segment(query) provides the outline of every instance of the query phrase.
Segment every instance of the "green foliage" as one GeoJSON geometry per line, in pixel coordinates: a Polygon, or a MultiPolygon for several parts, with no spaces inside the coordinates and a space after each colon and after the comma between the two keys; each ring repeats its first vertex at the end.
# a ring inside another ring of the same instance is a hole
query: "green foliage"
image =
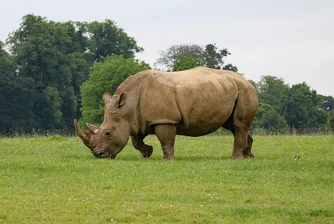
{"type": "Polygon", "coordinates": [[[68,120],[72,120],[77,113],[78,98],[79,92],[78,86],[72,84],[81,85],[82,81],[86,79],[88,70],[88,64],[85,59],[83,54],[78,52],[82,49],[76,45],[75,29],[73,23],[59,23],[47,20],[39,16],[30,15],[23,16],[23,21],[20,27],[16,32],[12,33],[9,39],[10,49],[17,63],[18,68],[18,76],[30,78],[34,81],[34,90],[35,100],[33,104],[33,113],[35,117],[35,123],[34,128],[43,128],[48,129],[65,127],[68,120]]]}
{"type": "Polygon", "coordinates": [[[215,44],[207,44],[204,48],[198,45],[193,44],[191,45],[174,45],[169,48],[165,51],[160,51],[160,58],[158,58],[155,64],[160,65],[164,67],[168,70],[174,70],[175,63],[179,63],[182,57],[190,57],[195,61],[199,61],[200,65],[212,68],[231,70],[236,72],[238,71],[237,67],[230,64],[224,66],[223,58],[227,57],[230,53],[227,49],[219,50],[218,49],[215,44]]]}
{"type": "Polygon", "coordinates": [[[173,66],[173,71],[180,71],[192,68],[199,66],[200,66],[200,61],[198,60],[193,59],[192,57],[186,56],[182,56],[180,59],[176,60],[173,66]]]}
{"type": "Polygon", "coordinates": [[[257,86],[259,101],[264,104],[268,104],[272,106],[274,110],[281,114],[283,113],[286,102],[287,104],[288,98],[289,87],[283,80],[283,79],[275,77],[276,76],[263,76],[257,86]]]}
{"type": "Polygon", "coordinates": [[[285,109],[285,113],[287,122],[291,128],[302,129],[306,128],[319,127],[327,123],[326,113],[323,111],[319,111],[322,105],[321,98],[317,94],[315,90],[311,90],[309,86],[304,82],[303,83],[297,84],[292,86],[289,91],[289,98],[286,104],[285,109]]]}
{"type": "Polygon", "coordinates": [[[318,107],[314,107],[310,112],[309,119],[310,117],[309,126],[312,128],[318,128],[322,127],[327,124],[328,118],[328,112],[320,109],[318,107]]]}
{"type": "Polygon", "coordinates": [[[84,23],[78,22],[58,22],[50,21],[43,17],[30,14],[23,17],[20,27],[9,36],[7,45],[12,55],[3,50],[4,44],[0,42],[0,74],[1,78],[0,85],[5,87],[0,90],[0,99],[5,98],[6,106],[0,112],[3,116],[0,120],[0,132],[9,129],[19,130],[24,129],[48,129],[73,128],[73,118],[82,116],[79,109],[81,105],[80,86],[87,80],[90,66],[96,61],[102,62],[108,55],[117,54],[123,54],[125,58],[133,57],[135,53],[142,52],[142,48],[138,47],[136,41],[110,20],[99,22],[84,23]],[[26,110],[16,110],[23,105],[26,110]]]}
{"type": "Polygon", "coordinates": [[[255,118],[253,124],[255,128],[260,128],[264,129],[269,133],[273,134],[277,134],[284,130],[287,124],[286,123],[283,116],[280,115],[271,105],[260,102],[259,105],[257,113],[255,118]]]}
{"type": "Polygon", "coordinates": [[[102,99],[102,95],[106,92],[114,92],[118,86],[120,84],[129,76],[144,70],[150,69],[149,65],[143,62],[139,62],[139,61],[132,58],[127,59],[122,56],[112,55],[114,56],[109,57],[108,56],[104,62],[95,63],[92,68],[92,71],[89,75],[89,79],[83,84],[81,88],[82,102],[82,110],[83,120],[95,123],[101,123],[103,120],[103,111],[104,107],[102,99]]]}
{"type": "Polygon", "coordinates": [[[325,96],[321,99],[323,99],[322,108],[323,110],[330,111],[334,110],[334,98],[331,96],[325,96]]]}
{"type": "Polygon", "coordinates": [[[33,106],[33,101],[35,96],[33,92],[34,86],[33,80],[28,77],[21,77],[16,75],[15,71],[16,67],[13,57],[4,50],[2,48],[3,44],[0,43],[1,48],[0,49],[0,132],[9,132],[15,129],[25,130],[34,124],[33,116],[32,112],[33,106]]]}
{"type": "Polygon", "coordinates": [[[262,103],[261,101],[258,106],[258,109],[256,115],[256,119],[257,117],[259,121],[263,115],[271,111],[275,111],[274,110],[271,105],[262,103]]]}
{"type": "MultiPolygon", "coordinates": [[[[229,55],[231,54],[229,53],[227,49],[219,50],[218,49],[215,44],[209,44],[205,46],[203,57],[203,65],[210,68],[220,69],[222,68],[224,63],[223,58],[229,55]]],[[[232,68],[233,66],[229,64],[226,68],[232,68]]]]}
{"type": "Polygon", "coordinates": [[[130,37],[125,33],[123,29],[117,27],[113,21],[107,19],[103,22],[99,22],[95,21],[90,23],[81,23],[86,29],[90,38],[88,40],[88,44],[89,54],[92,54],[94,61],[100,62],[105,60],[108,55],[114,54],[118,55],[122,55],[126,58],[134,57],[135,53],[143,51],[143,48],[137,46],[137,44],[134,38],[130,37]]]}
{"type": "Polygon", "coordinates": [[[62,100],[59,95],[57,88],[49,86],[48,86],[43,90],[42,95],[44,98],[45,105],[43,107],[41,113],[41,115],[45,115],[46,120],[43,120],[43,123],[46,124],[48,129],[51,129],[55,127],[49,126],[53,124],[52,123],[48,124],[48,121],[52,121],[56,124],[58,124],[61,122],[62,114],[61,110],[62,100]]]}
{"type": "Polygon", "coordinates": [[[233,143],[232,136],[206,136],[195,138],[178,137],[175,145],[177,160],[173,162],[162,161],[162,154],[159,143],[155,137],[148,137],[146,142],[156,148],[152,157],[144,160],[138,151],[128,144],[114,161],[95,159],[79,138],[67,138],[55,136],[47,138],[22,138],[0,139],[0,174],[1,204],[0,223],[175,223],[334,223],[333,199],[332,195],[334,178],[333,172],[334,140],[333,136],[256,136],[253,146],[255,159],[239,160],[229,160],[233,143]],[[295,160],[295,155],[299,155],[301,159],[295,160]]]}
{"type": "Polygon", "coordinates": [[[202,47],[198,45],[191,44],[193,45],[174,45],[170,47],[166,50],[159,53],[160,55],[155,64],[156,65],[160,65],[164,67],[168,70],[173,70],[174,63],[178,60],[180,60],[180,58],[185,56],[193,58],[194,60],[198,60],[202,63],[203,47],[202,47]]]}
{"type": "Polygon", "coordinates": [[[333,132],[334,130],[334,110],[331,110],[329,114],[329,127],[333,132]]]}
{"type": "Polygon", "coordinates": [[[279,113],[274,110],[270,110],[262,115],[260,122],[260,127],[265,129],[272,133],[278,133],[286,127],[286,123],[284,119],[279,113]]]}
{"type": "Polygon", "coordinates": [[[281,79],[274,76],[263,76],[258,84],[253,84],[257,90],[260,102],[258,111],[253,126],[262,128],[270,132],[281,129],[284,132],[284,127],[289,126],[292,132],[295,128],[298,133],[315,132],[320,129],[324,130],[328,130],[328,115],[331,110],[332,97],[319,95],[316,91],[311,89],[306,83],[297,84],[290,87],[281,79]]]}
{"type": "MultiPolygon", "coordinates": [[[[231,71],[238,72],[238,68],[235,66],[231,64],[226,64],[228,65],[224,65],[223,70],[230,70],[231,71]]],[[[242,72],[241,74],[240,72],[239,74],[243,76],[242,72]]]]}
{"type": "Polygon", "coordinates": [[[6,52],[3,48],[4,47],[4,43],[0,41],[0,74],[2,78],[7,77],[13,77],[15,74],[15,67],[16,69],[15,63],[11,55],[6,52]]]}

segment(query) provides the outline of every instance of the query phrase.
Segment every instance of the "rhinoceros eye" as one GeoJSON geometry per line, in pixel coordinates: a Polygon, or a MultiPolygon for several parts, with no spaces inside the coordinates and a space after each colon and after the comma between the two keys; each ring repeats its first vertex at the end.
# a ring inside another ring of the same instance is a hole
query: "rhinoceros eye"
{"type": "Polygon", "coordinates": [[[106,137],[111,137],[116,129],[115,127],[112,127],[111,130],[107,130],[109,129],[105,130],[105,132],[104,133],[106,137]]]}

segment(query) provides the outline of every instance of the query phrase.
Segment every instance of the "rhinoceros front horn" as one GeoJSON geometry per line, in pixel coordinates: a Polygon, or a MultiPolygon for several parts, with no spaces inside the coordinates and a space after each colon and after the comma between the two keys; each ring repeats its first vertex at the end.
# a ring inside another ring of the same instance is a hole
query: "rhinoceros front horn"
{"type": "Polygon", "coordinates": [[[82,130],[78,123],[76,119],[74,119],[74,125],[76,132],[80,138],[81,138],[84,143],[84,144],[90,148],[90,137],[91,133],[86,131],[82,130]]]}

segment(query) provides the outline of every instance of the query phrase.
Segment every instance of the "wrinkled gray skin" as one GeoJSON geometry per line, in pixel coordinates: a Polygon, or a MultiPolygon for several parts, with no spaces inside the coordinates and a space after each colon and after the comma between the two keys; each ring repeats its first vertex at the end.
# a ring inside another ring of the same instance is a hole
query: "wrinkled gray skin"
{"type": "Polygon", "coordinates": [[[239,75],[230,71],[218,70],[200,67],[179,72],[164,72],[153,70],[149,70],[132,75],[120,85],[113,96],[107,93],[103,97],[105,103],[103,123],[98,127],[87,122],[88,131],[82,130],[75,119],[74,124],[77,133],[86,146],[90,148],[94,156],[98,158],[114,158],[125,146],[130,136],[133,145],[145,158],[150,157],[153,151],[152,146],[146,145],[143,140],[148,134],[155,134],[161,143],[164,159],[175,159],[174,152],[175,135],[198,136],[209,134],[222,127],[231,131],[234,136],[234,143],[232,158],[242,158],[253,157],[251,150],[253,140],[249,132],[250,127],[258,106],[258,100],[255,88],[249,82],[239,75]]]}

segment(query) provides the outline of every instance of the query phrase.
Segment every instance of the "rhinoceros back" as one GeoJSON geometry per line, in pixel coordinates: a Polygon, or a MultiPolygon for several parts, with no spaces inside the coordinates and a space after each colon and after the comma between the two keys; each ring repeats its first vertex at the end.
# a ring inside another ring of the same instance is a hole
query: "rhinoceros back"
{"type": "Polygon", "coordinates": [[[176,124],[178,134],[196,136],[210,133],[223,125],[230,116],[233,111],[238,94],[238,86],[230,72],[223,73],[218,70],[201,67],[179,72],[164,72],[151,70],[136,74],[142,77],[138,85],[141,89],[139,99],[140,120],[142,128],[158,124],[169,123],[176,124]]]}

